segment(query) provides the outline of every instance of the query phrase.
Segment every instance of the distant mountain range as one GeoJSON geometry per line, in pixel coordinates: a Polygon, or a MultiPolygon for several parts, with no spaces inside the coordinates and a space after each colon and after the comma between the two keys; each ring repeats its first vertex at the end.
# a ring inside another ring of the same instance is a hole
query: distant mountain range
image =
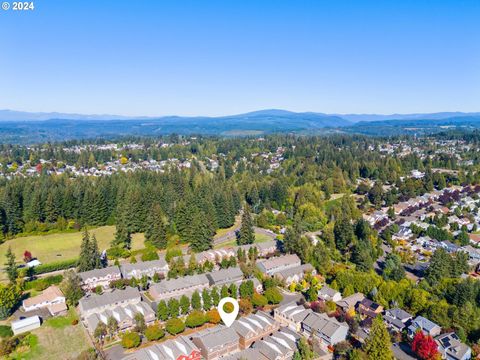
{"type": "Polygon", "coordinates": [[[109,138],[125,136],[151,136],[175,133],[184,135],[195,134],[230,136],[258,135],[274,133],[318,134],[335,132],[358,133],[373,135],[386,135],[406,133],[425,133],[436,132],[446,127],[478,128],[480,124],[480,113],[447,112],[423,114],[395,114],[389,115],[367,114],[328,114],[312,112],[299,113],[275,109],[270,109],[235,115],[215,117],[200,116],[196,117],[174,116],[152,117],[132,117],[106,114],[98,115],[67,114],[61,113],[32,113],[8,110],[0,110],[0,143],[39,143],[49,141],[56,141],[91,138],[109,138]]]}
{"type": "Polygon", "coordinates": [[[436,120],[457,117],[479,116],[480,112],[471,113],[457,112],[422,113],[408,114],[392,114],[388,115],[376,114],[330,114],[314,112],[295,112],[277,109],[267,109],[240,114],[216,117],[198,116],[193,117],[183,116],[160,116],[156,117],[146,116],[129,116],[106,114],[82,114],[50,112],[26,112],[10,110],[0,110],[0,121],[29,121],[62,120],[164,120],[168,120],[175,119],[184,120],[188,119],[195,120],[215,119],[219,121],[225,120],[260,119],[270,120],[275,119],[300,119],[314,121],[327,126],[339,126],[362,121],[406,120],[416,120],[423,119],[436,120]],[[341,124],[335,123],[339,120],[343,120],[341,124]]]}

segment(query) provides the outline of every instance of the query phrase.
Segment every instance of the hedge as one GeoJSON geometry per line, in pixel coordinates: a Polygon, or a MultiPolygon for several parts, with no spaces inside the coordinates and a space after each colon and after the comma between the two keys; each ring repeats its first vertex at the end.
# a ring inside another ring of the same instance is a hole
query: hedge
{"type": "Polygon", "coordinates": [[[50,276],[43,278],[41,278],[26,282],[25,285],[25,290],[35,289],[35,290],[39,291],[43,290],[47,288],[51,285],[59,284],[63,280],[63,276],[61,275],[52,275],[54,276],[50,276]]]}
{"type": "Polygon", "coordinates": [[[38,275],[41,274],[47,273],[60,270],[64,270],[76,267],[78,260],[77,258],[74,259],[61,261],[44,264],[35,267],[34,270],[34,274],[38,275]]]}

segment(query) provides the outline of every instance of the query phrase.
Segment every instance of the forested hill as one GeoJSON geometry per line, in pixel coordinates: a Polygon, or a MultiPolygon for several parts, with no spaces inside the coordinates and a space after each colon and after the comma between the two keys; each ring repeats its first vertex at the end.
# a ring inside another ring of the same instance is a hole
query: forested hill
{"type": "MultiPolygon", "coordinates": [[[[335,116],[313,113],[296,113],[278,110],[270,110],[230,116],[218,117],[183,117],[173,116],[158,118],[142,118],[138,119],[120,118],[113,116],[111,121],[103,116],[95,119],[89,118],[56,118],[45,120],[36,120],[37,116],[32,116],[32,120],[27,120],[26,116],[12,115],[10,117],[0,116],[0,119],[20,119],[0,122],[0,142],[26,144],[77,139],[91,139],[101,137],[106,138],[126,136],[146,136],[170,134],[195,134],[229,136],[257,135],[286,132],[305,133],[318,132],[327,127],[340,127],[352,124],[347,120],[335,116]]],[[[65,114],[51,114],[61,116],[65,114]]]]}
{"type": "Polygon", "coordinates": [[[308,112],[299,113],[276,109],[256,111],[244,114],[216,117],[192,117],[170,116],[153,118],[147,117],[138,117],[134,118],[114,115],[88,115],[53,113],[29,113],[0,110],[0,143],[29,144],[78,139],[115,138],[127,136],[156,136],[174,133],[184,135],[214,135],[228,137],[236,136],[263,135],[274,133],[319,134],[326,134],[342,132],[359,133],[370,135],[425,134],[434,133],[442,130],[446,127],[459,127],[465,129],[477,128],[480,124],[480,115],[476,113],[447,113],[395,115],[359,115],[353,114],[343,115],[308,112]]]}

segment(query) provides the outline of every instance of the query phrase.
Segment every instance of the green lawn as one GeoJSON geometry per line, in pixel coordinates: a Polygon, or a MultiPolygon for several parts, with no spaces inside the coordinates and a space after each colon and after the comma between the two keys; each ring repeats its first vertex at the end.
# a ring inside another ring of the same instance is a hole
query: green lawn
{"type": "MultiPolygon", "coordinates": [[[[228,247],[232,247],[237,245],[236,239],[232,239],[232,240],[218,244],[214,246],[214,249],[218,249],[228,247]]],[[[259,233],[255,233],[255,242],[258,243],[266,242],[271,240],[271,237],[268,236],[264,234],[259,233]]]]}
{"type": "Polygon", "coordinates": [[[241,217],[239,216],[237,216],[235,220],[235,223],[231,227],[223,229],[218,229],[214,237],[214,239],[218,238],[235,229],[239,226],[240,226],[241,221],[241,217]]]}
{"type": "Polygon", "coordinates": [[[71,325],[73,320],[78,319],[76,312],[72,309],[71,308],[66,316],[59,316],[50,318],[45,321],[44,325],[50,327],[57,329],[61,329],[71,325]]]}
{"type": "Polygon", "coordinates": [[[255,242],[258,243],[266,242],[271,240],[273,239],[269,236],[265,234],[257,233],[255,233],[255,242]]]}
{"type": "MultiPolygon", "coordinates": [[[[0,260],[3,264],[5,253],[10,245],[17,258],[17,261],[22,261],[24,251],[28,250],[43,263],[47,263],[64,260],[72,259],[78,257],[81,243],[82,232],[77,232],[73,233],[59,233],[55,234],[21,237],[9,240],[0,245],[0,260]]],[[[114,237],[115,230],[115,226],[104,226],[90,230],[90,234],[95,234],[98,242],[100,251],[109,247],[111,241],[114,237]]],[[[134,234],[132,237],[133,241],[132,248],[135,249],[143,248],[143,242],[144,238],[143,234],[134,234]]]]}
{"type": "Polygon", "coordinates": [[[39,328],[32,331],[33,335],[29,350],[19,351],[12,354],[11,359],[20,360],[29,360],[72,359],[76,358],[83,350],[87,350],[91,345],[81,324],[78,324],[74,326],[69,323],[56,326],[52,326],[48,324],[49,320],[39,328]]]}

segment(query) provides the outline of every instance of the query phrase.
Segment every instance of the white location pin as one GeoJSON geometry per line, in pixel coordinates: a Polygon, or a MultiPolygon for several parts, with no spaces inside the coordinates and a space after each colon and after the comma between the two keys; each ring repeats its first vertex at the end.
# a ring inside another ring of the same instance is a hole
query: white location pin
{"type": "Polygon", "coordinates": [[[226,297],[221,299],[218,305],[217,309],[221,318],[226,326],[229,327],[232,325],[236,318],[238,314],[239,310],[239,305],[236,299],[235,299],[231,297],[226,297]],[[224,305],[227,303],[231,303],[233,306],[233,311],[229,313],[225,312],[224,309],[224,305]]]}

